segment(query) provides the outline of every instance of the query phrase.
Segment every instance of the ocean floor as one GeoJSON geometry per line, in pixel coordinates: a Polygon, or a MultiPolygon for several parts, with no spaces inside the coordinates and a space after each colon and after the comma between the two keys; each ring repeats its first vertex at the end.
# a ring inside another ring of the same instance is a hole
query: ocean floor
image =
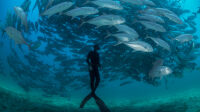
{"type": "MultiPolygon", "coordinates": [[[[100,112],[96,105],[95,101],[93,100],[89,101],[87,105],[82,109],[79,108],[79,104],[71,102],[67,102],[67,100],[63,98],[53,98],[49,97],[49,98],[33,96],[28,96],[24,94],[15,93],[11,91],[1,88],[0,89],[0,112],[100,112]]],[[[156,97],[152,98],[138,100],[132,101],[120,101],[113,103],[109,102],[105,102],[107,106],[110,110],[112,112],[200,112],[200,89],[192,89],[187,91],[179,93],[169,96],[156,97]]],[[[81,98],[80,101],[82,100],[81,98]]]]}

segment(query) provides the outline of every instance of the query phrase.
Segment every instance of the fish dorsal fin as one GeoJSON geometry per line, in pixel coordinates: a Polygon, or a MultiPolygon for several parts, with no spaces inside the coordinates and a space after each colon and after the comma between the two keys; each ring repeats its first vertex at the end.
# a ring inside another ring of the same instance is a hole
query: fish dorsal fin
{"type": "Polygon", "coordinates": [[[90,3],[90,1],[88,0],[86,2],[81,5],[86,5],[90,3]]]}
{"type": "Polygon", "coordinates": [[[105,32],[107,32],[107,36],[104,37],[104,39],[109,37],[113,35],[108,31],[105,32]]]}
{"type": "Polygon", "coordinates": [[[117,46],[123,43],[119,41],[117,43],[112,46],[117,46]]]}
{"type": "Polygon", "coordinates": [[[80,29],[84,24],[88,23],[83,21],[79,26],[80,29]]]}

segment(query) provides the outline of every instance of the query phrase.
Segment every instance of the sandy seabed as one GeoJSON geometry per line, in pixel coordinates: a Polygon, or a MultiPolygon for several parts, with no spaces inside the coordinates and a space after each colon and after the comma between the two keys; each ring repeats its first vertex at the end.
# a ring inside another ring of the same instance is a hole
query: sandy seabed
{"type": "MultiPolygon", "coordinates": [[[[200,89],[192,89],[185,92],[175,94],[177,95],[163,97],[144,99],[145,100],[129,101],[121,101],[117,102],[117,105],[106,103],[111,112],[200,112],[200,89]]],[[[57,104],[50,99],[52,98],[42,98],[22,95],[2,88],[0,88],[0,112],[100,112],[98,108],[95,103],[93,103],[86,107],[82,109],[79,108],[79,105],[72,102],[66,102],[66,104],[62,105],[57,104]]]]}

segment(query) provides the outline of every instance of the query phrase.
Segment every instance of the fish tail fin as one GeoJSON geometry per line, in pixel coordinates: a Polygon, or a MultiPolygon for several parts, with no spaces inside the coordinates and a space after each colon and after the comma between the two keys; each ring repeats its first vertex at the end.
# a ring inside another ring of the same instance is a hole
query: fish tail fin
{"type": "Polygon", "coordinates": [[[47,5],[44,11],[45,12],[48,8],[50,6],[47,5]]]}
{"type": "Polygon", "coordinates": [[[119,42],[117,42],[117,43],[112,46],[117,46],[123,43],[119,42]]]}
{"type": "Polygon", "coordinates": [[[108,31],[107,30],[107,35],[103,38],[105,39],[113,35],[108,31]]]}
{"type": "Polygon", "coordinates": [[[103,38],[105,38],[105,39],[111,36],[111,34],[109,34],[103,38]]]}
{"type": "Polygon", "coordinates": [[[79,29],[80,28],[85,24],[88,22],[83,22],[79,25],[79,29]]]}
{"type": "Polygon", "coordinates": [[[47,5],[45,9],[45,11],[50,7],[51,7],[54,2],[54,0],[51,0],[47,5]]]}
{"type": "Polygon", "coordinates": [[[86,0],[87,1],[82,4],[82,5],[86,5],[90,3],[90,1],[86,0]]]}

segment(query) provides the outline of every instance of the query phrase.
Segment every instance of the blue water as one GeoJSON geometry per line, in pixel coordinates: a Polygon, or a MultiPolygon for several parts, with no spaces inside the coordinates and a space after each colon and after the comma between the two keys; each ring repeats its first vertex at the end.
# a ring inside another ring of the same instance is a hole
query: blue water
{"type": "MultiPolygon", "coordinates": [[[[117,111],[126,112],[134,112],[134,108],[142,108],[140,112],[147,111],[143,108],[147,107],[150,112],[155,110],[154,104],[159,106],[159,104],[165,105],[171,103],[171,101],[182,100],[180,101],[185,102],[188,106],[185,112],[200,112],[200,105],[199,101],[200,95],[197,94],[200,93],[200,70],[191,70],[186,68],[183,73],[183,77],[179,78],[172,77],[172,75],[166,78],[168,82],[166,85],[165,80],[161,80],[159,86],[154,86],[150,84],[143,81],[137,81],[131,78],[125,79],[131,81],[131,83],[124,86],[120,86],[121,83],[126,81],[116,80],[109,82],[100,83],[100,87],[97,89],[96,93],[107,105],[113,112],[119,112],[117,111]],[[191,100],[191,104],[189,98],[196,98],[196,100],[191,100]],[[194,104],[196,105],[194,107],[190,106],[194,104]],[[130,109],[127,107],[132,107],[130,109]],[[117,109],[114,108],[117,107],[117,109]]],[[[14,48],[25,65],[29,66],[25,60],[23,60],[25,55],[29,55],[30,52],[27,46],[22,46],[23,52],[16,47],[13,42],[11,44],[8,36],[0,37],[0,41],[4,43],[4,44],[0,49],[1,54],[0,59],[2,60],[4,68],[4,73],[0,74],[0,85],[3,91],[8,91],[13,94],[16,94],[16,97],[20,96],[24,97],[33,102],[38,102],[39,99],[51,105],[55,106],[69,106],[73,105],[72,107],[78,110],[70,110],[68,107],[68,111],[87,112],[87,109],[95,109],[92,111],[99,111],[94,100],[90,100],[86,105],[85,109],[79,109],[79,105],[81,101],[90,91],[89,84],[89,80],[88,73],[81,73],[74,71],[65,75],[72,76],[85,76],[86,83],[88,87],[86,88],[73,89],[73,87],[69,87],[70,89],[63,91],[66,96],[54,95],[50,95],[42,90],[42,88],[32,87],[29,91],[25,91],[24,88],[19,85],[17,81],[18,79],[13,78],[11,74],[12,74],[11,69],[7,63],[7,57],[12,54],[10,43],[13,49],[14,48]]],[[[8,11],[14,13],[13,6],[20,6],[23,2],[23,0],[10,0],[8,1],[0,1],[1,10],[0,11],[1,15],[0,19],[1,24],[6,23],[6,15],[8,11]]],[[[197,0],[183,0],[181,8],[191,10],[189,11],[193,12],[197,11],[200,6],[200,2],[197,0]]],[[[58,63],[52,60],[56,57],[51,54],[48,55],[38,56],[38,60],[42,61],[44,65],[51,66],[58,66],[58,63]]],[[[37,8],[33,12],[29,11],[28,18],[31,22],[37,22],[40,17],[37,8]]],[[[44,35],[40,32],[35,32],[31,34],[24,33],[24,37],[31,39],[31,41],[36,42],[38,35],[44,35]]],[[[197,28],[200,28],[200,14],[198,14],[195,20],[196,24],[197,31],[194,35],[200,36],[200,30],[197,28]]],[[[66,48],[63,53],[67,58],[71,59],[73,54],[68,53],[64,53],[71,50],[69,49],[66,48]]],[[[48,77],[46,75],[48,81],[54,78],[54,74],[50,69],[48,77]]],[[[38,50],[44,51],[48,43],[43,43],[38,50]]],[[[49,88],[54,87],[61,86],[56,82],[52,82],[49,88]]],[[[167,111],[167,109],[157,110],[157,112],[171,112],[173,111],[167,111]]],[[[193,61],[197,64],[197,68],[200,67],[198,64],[200,57],[193,61]]],[[[36,0],[31,0],[31,10],[36,0]]],[[[14,112],[13,110],[5,109],[5,112],[14,112]]],[[[103,71],[100,71],[101,77],[105,75],[103,71]]],[[[55,38],[60,36],[56,34],[52,36],[55,38]]],[[[180,112],[177,108],[173,112],[177,112],[180,112]]],[[[189,15],[183,15],[183,18],[185,18],[189,15]]],[[[40,77],[40,74],[36,74],[34,75],[40,77]]],[[[60,112],[64,110],[51,111],[60,112]]],[[[24,78],[24,82],[26,82],[26,78],[24,78]]],[[[0,104],[0,108],[2,111],[1,106],[2,104],[0,104]]],[[[16,110],[16,112],[22,112],[17,110],[16,110]]],[[[200,42],[199,39],[195,40],[200,42]]],[[[28,103],[23,105],[29,105],[28,103]]],[[[58,92],[57,88],[55,91],[58,92]]],[[[100,51],[101,53],[105,51],[100,51]]],[[[37,83],[40,85],[40,82],[37,83]]],[[[73,67],[77,67],[76,65],[73,67]]]]}

